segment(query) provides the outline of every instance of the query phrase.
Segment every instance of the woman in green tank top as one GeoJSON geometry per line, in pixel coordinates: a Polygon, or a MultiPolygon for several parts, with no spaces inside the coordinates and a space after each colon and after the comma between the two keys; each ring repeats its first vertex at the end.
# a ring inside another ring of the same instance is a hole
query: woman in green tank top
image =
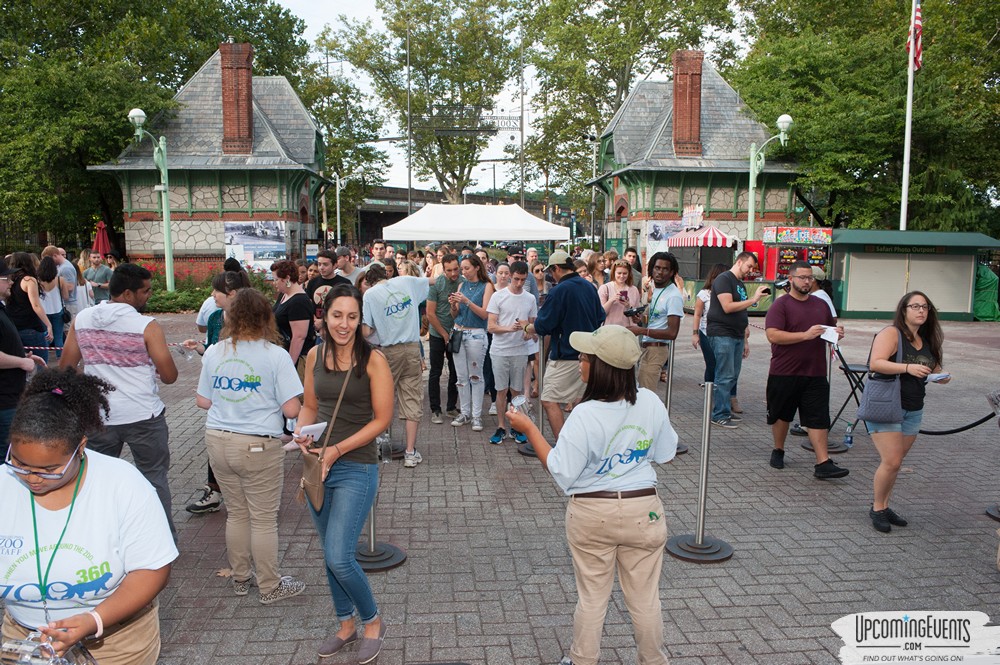
{"type": "Polygon", "coordinates": [[[359,332],[362,315],[362,296],[354,286],[337,284],[328,292],[323,305],[323,344],[310,350],[306,363],[303,406],[298,417],[295,439],[305,454],[319,454],[321,443],[300,435],[300,427],[324,421],[330,429],[329,444],[324,452],[325,488],[324,504],[318,512],[308,506],[317,528],[324,552],[328,581],[339,626],[319,645],[318,656],[329,657],[359,639],[358,662],[368,663],[377,657],[386,633],[386,625],[381,619],[368,579],[355,558],[355,545],[378,490],[378,465],[374,438],[388,427],[393,411],[393,384],[388,362],[380,351],[374,351],[359,332]],[[343,398],[335,420],[332,416],[342,392],[343,398]],[[362,629],[356,628],[355,613],[361,618],[362,629]]]}

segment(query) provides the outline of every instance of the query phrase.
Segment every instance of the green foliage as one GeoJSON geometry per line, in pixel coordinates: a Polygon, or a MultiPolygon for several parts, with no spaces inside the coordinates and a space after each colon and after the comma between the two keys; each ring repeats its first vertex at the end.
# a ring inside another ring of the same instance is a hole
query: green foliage
{"type": "Polygon", "coordinates": [[[407,115],[406,45],[409,25],[411,77],[410,106],[413,120],[413,167],[419,177],[434,177],[450,202],[459,203],[487,140],[483,135],[437,136],[429,126],[438,120],[442,125],[472,127],[472,118],[453,118],[455,108],[492,109],[496,98],[515,70],[517,46],[513,39],[515,24],[509,0],[378,0],[377,6],[387,27],[384,32],[375,28],[371,21],[358,22],[341,15],[342,28],[320,39],[321,48],[346,59],[354,66],[370,76],[379,99],[405,134],[407,115]]]}
{"type": "Polygon", "coordinates": [[[196,287],[188,289],[180,289],[170,292],[163,289],[154,289],[147,303],[145,310],[150,313],[177,312],[197,312],[207,297],[211,295],[211,287],[196,287]]]}
{"type": "MultiPolygon", "coordinates": [[[[797,185],[811,198],[825,202],[826,224],[838,219],[861,228],[898,228],[904,140],[907,65],[906,44],[910,1],[876,0],[861,4],[816,0],[797,0],[779,5],[761,0],[743,0],[744,8],[756,14],[749,31],[758,37],[749,55],[730,75],[731,82],[763,121],[788,112],[795,120],[788,148],[803,170],[797,185]]],[[[943,0],[926,0],[922,3],[924,22],[924,67],[915,74],[908,229],[1000,231],[996,190],[1000,159],[995,147],[1000,137],[1000,52],[989,44],[996,41],[995,5],[981,0],[971,0],[959,6],[943,0]]]]}
{"type": "Polygon", "coordinates": [[[118,186],[109,176],[86,173],[86,166],[114,159],[127,144],[133,132],[125,117],[131,107],[142,107],[149,117],[169,108],[172,95],[197,70],[227,36],[249,40],[255,46],[255,72],[289,76],[294,84],[308,52],[308,44],[300,37],[305,25],[273,0],[174,0],[169,3],[139,3],[117,0],[0,0],[0,183],[0,217],[20,223],[25,229],[57,231],[56,238],[88,237],[97,218],[120,229],[122,198],[118,186]]]}

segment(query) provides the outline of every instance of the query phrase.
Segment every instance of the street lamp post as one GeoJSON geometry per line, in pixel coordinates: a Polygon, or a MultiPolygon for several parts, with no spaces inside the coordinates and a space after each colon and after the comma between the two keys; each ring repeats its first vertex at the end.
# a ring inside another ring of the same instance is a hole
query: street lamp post
{"type": "Polygon", "coordinates": [[[780,132],[767,140],[758,148],[755,142],[750,145],[750,156],[748,214],[747,240],[754,240],[755,211],[755,192],[757,176],[763,170],[765,163],[764,149],[766,145],[775,139],[779,139],[783,147],[787,141],[787,133],[793,122],[791,115],[783,114],[777,120],[776,124],[780,132]]]}
{"type": "Polygon", "coordinates": [[[155,188],[160,193],[161,199],[166,287],[168,291],[174,291],[175,287],[171,230],[169,192],[167,152],[165,137],[161,136],[158,141],[155,137],[143,128],[147,116],[141,109],[135,108],[128,113],[128,119],[135,128],[135,138],[137,143],[141,143],[144,137],[148,137],[151,141],[153,146],[153,161],[160,173],[161,184],[155,188]]]}

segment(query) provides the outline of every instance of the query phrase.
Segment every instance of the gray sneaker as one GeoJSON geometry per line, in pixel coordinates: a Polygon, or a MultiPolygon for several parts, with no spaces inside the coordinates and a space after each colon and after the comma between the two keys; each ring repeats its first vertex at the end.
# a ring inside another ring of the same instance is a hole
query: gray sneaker
{"type": "Polygon", "coordinates": [[[460,415],[460,411],[456,409],[448,409],[445,414],[447,417],[452,418],[456,418],[460,415]]]}
{"type": "Polygon", "coordinates": [[[434,424],[442,424],[444,421],[442,413],[439,411],[432,412],[431,421],[434,424]]]}
{"type": "Polygon", "coordinates": [[[186,511],[195,514],[201,514],[219,511],[223,502],[223,497],[221,493],[206,485],[203,489],[203,493],[201,497],[192,503],[186,506],[186,511]]]}
{"type": "Polygon", "coordinates": [[[361,637],[359,648],[357,653],[357,657],[359,665],[364,665],[376,659],[382,648],[387,631],[387,624],[383,621],[377,638],[369,638],[361,637]]]}
{"type": "Polygon", "coordinates": [[[465,425],[471,422],[471,418],[464,414],[460,414],[450,423],[454,427],[460,427],[465,425]]]}
{"type": "Polygon", "coordinates": [[[403,466],[406,468],[413,468],[422,462],[422,457],[420,453],[415,450],[412,452],[406,452],[404,455],[404,461],[403,466]]]}
{"type": "Polygon", "coordinates": [[[484,427],[481,418],[473,418],[472,421],[472,428],[471,426],[472,431],[483,431],[484,427]]]}
{"type": "Polygon", "coordinates": [[[305,584],[291,576],[284,576],[279,579],[279,584],[275,589],[270,592],[260,594],[260,603],[264,605],[268,605],[297,595],[303,592],[305,588],[305,584]]]}

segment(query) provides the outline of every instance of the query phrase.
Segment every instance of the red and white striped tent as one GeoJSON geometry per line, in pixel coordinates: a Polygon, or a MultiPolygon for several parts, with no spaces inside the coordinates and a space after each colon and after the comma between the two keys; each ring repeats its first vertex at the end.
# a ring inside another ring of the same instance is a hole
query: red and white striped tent
{"type": "Polygon", "coordinates": [[[671,247],[728,247],[736,244],[737,238],[726,234],[714,226],[705,226],[696,230],[684,230],[668,238],[666,243],[671,247]]]}

